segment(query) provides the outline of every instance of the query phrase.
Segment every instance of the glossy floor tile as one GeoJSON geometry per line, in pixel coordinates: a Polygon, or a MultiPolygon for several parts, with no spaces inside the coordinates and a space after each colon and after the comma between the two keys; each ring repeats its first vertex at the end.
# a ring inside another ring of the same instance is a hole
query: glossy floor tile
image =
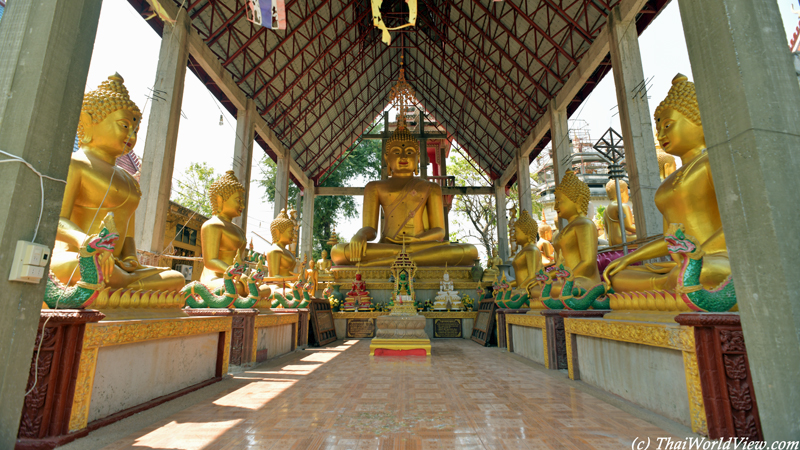
{"type": "Polygon", "coordinates": [[[297,352],[281,364],[257,368],[237,375],[237,386],[210,400],[193,405],[144,430],[138,431],[104,448],[205,449],[394,449],[629,449],[634,438],[654,438],[670,434],[661,429],[575,388],[573,382],[543,373],[497,349],[485,348],[466,340],[435,340],[431,357],[369,357],[369,340],[331,343],[328,347],[297,352]]]}

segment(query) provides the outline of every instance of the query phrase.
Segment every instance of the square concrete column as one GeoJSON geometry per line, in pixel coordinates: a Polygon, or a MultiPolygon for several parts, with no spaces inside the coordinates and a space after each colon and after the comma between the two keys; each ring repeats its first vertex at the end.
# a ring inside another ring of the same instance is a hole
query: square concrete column
{"type": "Polygon", "coordinates": [[[290,179],[290,170],[289,157],[288,155],[284,156],[278,155],[276,176],[276,180],[274,204],[274,217],[276,219],[282,209],[286,208],[288,213],[288,190],[290,179]]]}
{"type": "Polygon", "coordinates": [[[169,205],[175,155],[188,57],[187,41],[190,24],[187,14],[178,14],[177,22],[172,25],[166,24],[163,32],[152,101],[149,105],[150,111],[142,164],[140,184],[142,194],[140,203],[136,212],[136,227],[135,232],[137,248],[158,253],[163,249],[165,234],[166,219],[169,205]]]}
{"type": "Polygon", "coordinates": [[[420,166],[420,178],[427,179],[428,175],[428,171],[429,159],[427,151],[427,138],[420,138],[420,156],[419,160],[420,166]]]}
{"type": "MultiPolygon", "coordinates": [[[[0,149],[25,160],[45,175],[63,180],[67,177],[101,6],[100,0],[51,0],[44,2],[11,1],[6,7],[0,28],[0,149]]],[[[0,167],[0,252],[0,306],[3,312],[0,317],[0,390],[0,448],[14,448],[23,404],[45,288],[45,278],[36,284],[7,281],[18,240],[32,241],[53,248],[65,184],[44,178],[44,204],[41,213],[41,224],[37,227],[42,196],[39,177],[22,163],[2,163],[0,167]]],[[[0,160],[11,159],[6,155],[0,155],[0,160]]]]}
{"type": "Polygon", "coordinates": [[[237,111],[237,120],[236,137],[234,149],[234,170],[239,181],[244,185],[247,197],[245,199],[245,208],[241,216],[234,219],[233,222],[246,230],[247,226],[247,216],[249,209],[250,184],[254,142],[256,113],[255,104],[252,99],[248,99],[246,105],[245,109],[237,111]]]}
{"type": "Polygon", "coordinates": [[[655,193],[661,182],[653,135],[653,120],[650,114],[635,20],[622,21],[619,5],[609,14],[609,46],[617,97],[619,114],[625,148],[626,164],[630,182],[630,197],[639,238],[657,235],[663,233],[663,219],[655,204],[655,193]]]}
{"type": "Polygon", "coordinates": [[[800,214],[797,194],[800,190],[800,127],[800,92],[778,7],[775,2],[743,0],[705,0],[701,2],[680,0],[679,5],[695,83],[712,173],[724,230],[763,433],[767,441],[800,441],[800,386],[797,382],[800,366],[800,214]]]}
{"type": "Polygon", "coordinates": [[[301,250],[297,256],[302,257],[300,254],[308,255],[309,260],[312,258],[313,244],[314,210],[314,204],[315,190],[314,181],[309,178],[309,184],[304,186],[303,195],[303,203],[301,227],[302,240],[301,241],[301,250]]]}
{"type": "MultiPolygon", "coordinates": [[[[548,108],[548,114],[550,122],[552,155],[552,159],[554,174],[555,186],[559,185],[566,171],[571,168],[571,164],[569,160],[572,150],[568,128],[568,117],[566,108],[556,108],[554,100],[551,102],[548,108]]],[[[565,220],[557,219],[555,222],[559,230],[564,228],[567,224],[565,220]]]]}
{"type": "Polygon", "coordinates": [[[498,254],[505,264],[509,257],[508,220],[506,214],[506,195],[505,186],[498,186],[497,183],[494,187],[495,195],[498,242],[498,254]]]}
{"type": "Polygon", "coordinates": [[[532,213],[532,194],[530,184],[530,162],[528,157],[521,154],[521,153],[518,147],[516,160],[517,166],[517,180],[519,200],[519,211],[526,210],[530,213],[532,213]]]}

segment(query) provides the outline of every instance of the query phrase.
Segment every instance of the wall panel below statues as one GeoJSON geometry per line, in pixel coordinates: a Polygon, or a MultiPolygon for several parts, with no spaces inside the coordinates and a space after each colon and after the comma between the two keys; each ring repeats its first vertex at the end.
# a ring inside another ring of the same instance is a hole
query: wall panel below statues
{"type": "Polygon", "coordinates": [[[512,334],[512,339],[514,344],[513,348],[513,352],[540,364],[545,365],[545,356],[542,329],[522,326],[512,326],[509,332],[512,334]]]}

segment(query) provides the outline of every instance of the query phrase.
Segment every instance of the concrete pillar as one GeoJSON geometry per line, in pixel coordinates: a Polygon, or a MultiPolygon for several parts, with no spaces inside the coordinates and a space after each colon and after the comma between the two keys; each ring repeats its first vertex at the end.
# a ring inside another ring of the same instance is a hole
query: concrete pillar
{"type": "Polygon", "coordinates": [[[420,140],[420,175],[423,179],[427,179],[428,175],[428,171],[429,159],[427,151],[427,138],[422,137],[420,140]]]}
{"type": "Polygon", "coordinates": [[[519,149],[517,149],[517,156],[516,160],[517,164],[517,180],[519,200],[519,205],[520,213],[523,209],[531,213],[532,211],[532,195],[530,183],[530,162],[527,156],[521,155],[519,149]]]}
{"type": "Polygon", "coordinates": [[[286,208],[288,215],[288,210],[287,206],[288,202],[288,190],[290,179],[290,171],[289,156],[284,156],[278,155],[276,177],[275,195],[274,202],[274,217],[276,219],[282,209],[286,208]]]}
{"type": "Polygon", "coordinates": [[[800,368],[800,277],[800,215],[796,193],[800,191],[800,123],[800,93],[778,7],[775,2],[753,2],[749,0],[705,0],[701,2],[681,0],[679,5],[701,113],[712,173],[725,234],[764,438],[770,441],[800,441],[800,415],[795,413],[800,403],[800,386],[796,381],[800,368]]]}
{"type": "MultiPolygon", "coordinates": [[[[556,187],[560,184],[565,172],[571,168],[571,164],[569,160],[572,150],[568,128],[568,117],[566,108],[556,109],[554,101],[551,101],[548,110],[548,115],[551,122],[551,135],[552,157],[555,183],[556,187]]],[[[563,219],[554,220],[558,229],[562,229],[566,226],[567,222],[563,219]]]]}
{"type": "Polygon", "coordinates": [[[302,255],[307,255],[310,261],[312,257],[313,246],[314,208],[314,203],[315,189],[313,180],[309,180],[309,184],[305,186],[304,185],[302,215],[301,227],[302,239],[300,245],[301,250],[297,256],[302,259],[302,255]]]}
{"type": "MultiPolygon", "coordinates": [[[[247,197],[249,198],[251,173],[255,132],[255,127],[256,113],[255,104],[252,99],[248,99],[245,109],[237,111],[237,120],[236,137],[234,149],[234,159],[233,168],[239,181],[244,185],[247,197]]],[[[249,211],[248,198],[245,198],[245,208],[241,216],[234,219],[233,222],[246,230],[247,228],[247,215],[249,211]]]]}
{"type": "Polygon", "coordinates": [[[168,25],[164,27],[154,88],[156,92],[150,106],[147,133],[142,161],[140,185],[142,194],[140,203],[137,209],[135,235],[138,248],[158,253],[164,245],[165,229],[171,189],[175,155],[188,57],[188,49],[187,45],[190,21],[186,14],[179,14],[178,19],[174,26],[168,25]]]}
{"type": "Polygon", "coordinates": [[[385,151],[387,138],[390,136],[389,127],[388,112],[384,112],[383,121],[384,119],[384,124],[383,133],[384,137],[381,141],[381,154],[380,158],[381,164],[381,180],[385,180],[388,179],[388,170],[385,159],[383,156],[383,152],[385,151]]]}
{"type": "MultiPolygon", "coordinates": [[[[0,101],[0,149],[27,161],[43,174],[63,180],[67,177],[101,6],[100,0],[52,0],[45,2],[12,1],[6,7],[0,26],[0,101]]],[[[37,227],[41,203],[40,178],[22,163],[0,163],[0,256],[0,309],[0,368],[0,448],[13,448],[16,440],[45,287],[45,280],[32,284],[7,281],[18,240],[32,241],[53,248],[65,184],[45,179],[41,224],[37,227]]],[[[9,160],[9,156],[1,155],[0,159],[9,160]]]]}
{"type": "Polygon", "coordinates": [[[508,222],[506,214],[506,197],[505,186],[494,185],[495,192],[496,214],[497,219],[498,249],[498,254],[504,263],[508,260],[509,256],[508,222]]]}
{"type": "Polygon", "coordinates": [[[626,157],[626,167],[629,177],[630,197],[639,238],[657,235],[663,233],[663,219],[655,204],[655,193],[661,182],[653,135],[653,120],[650,114],[635,20],[622,21],[618,5],[609,16],[609,46],[616,90],[619,114],[626,157]]]}

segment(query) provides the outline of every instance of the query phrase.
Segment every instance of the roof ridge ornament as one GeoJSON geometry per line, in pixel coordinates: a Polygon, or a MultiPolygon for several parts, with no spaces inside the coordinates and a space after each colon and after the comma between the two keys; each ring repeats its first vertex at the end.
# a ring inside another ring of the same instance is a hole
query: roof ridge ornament
{"type": "Polygon", "coordinates": [[[409,12],[409,18],[408,23],[397,27],[389,28],[387,27],[385,22],[382,17],[380,9],[384,0],[371,0],[371,4],[373,15],[373,25],[381,30],[382,30],[382,41],[387,45],[391,45],[391,37],[389,31],[399,30],[408,27],[415,26],[417,14],[417,0],[405,0],[408,6],[409,12]]]}

